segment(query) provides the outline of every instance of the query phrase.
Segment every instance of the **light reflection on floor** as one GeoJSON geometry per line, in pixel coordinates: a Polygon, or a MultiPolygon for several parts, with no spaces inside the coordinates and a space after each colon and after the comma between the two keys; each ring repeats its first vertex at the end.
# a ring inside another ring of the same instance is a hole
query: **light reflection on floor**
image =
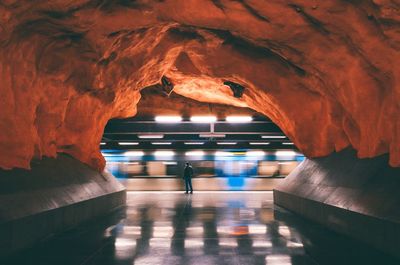
{"type": "MultiPolygon", "coordinates": [[[[272,197],[272,192],[198,192],[193,195],[185,195],[180,192],[157,193],[157,192],[138,193],[130,192],[128,198],[127,217],[114,227],[115,233],[106,232],[106,236],[115,236],[114,251],[114,264],[317,264],[305,253],[301,239],[293,233],[291,228],[280,222],[274,220],[272,197]]],[[[102,264],[101,259],[94,257],[90,264],[102,264]]]]}
{"type": "Polygon", "coordinates": [[[127,207],[111,216],[85,225],[41,244],[0,264],[5,265],[39,264],[44,265],[113,265],[148,264],[178,265],[195,264],[269,264],[289,265],[340,264],[400,264],[390,259],[382,259],[382,254],[304,220],[272,204],[272,192],[196,192],[192,195],[186,195],[180,192],[129,192],[128,196],[127,207]]]}

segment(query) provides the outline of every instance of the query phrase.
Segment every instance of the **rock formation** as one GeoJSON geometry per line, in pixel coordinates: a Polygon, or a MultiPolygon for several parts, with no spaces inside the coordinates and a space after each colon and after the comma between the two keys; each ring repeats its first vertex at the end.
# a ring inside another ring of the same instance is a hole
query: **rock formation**
{"type": "Polygon", "coordinates": [[[28,168],[32,159],[55,155],[59,152],[67,153],[100,170],[104,167],[104,160],[99,151],[99,144],[105,124],[112,117],[128,117],[135,114],[141,90],[159,83],[160,90],[168,90],[194,100],[251,108],[271,118],[307,156],[323,156],[351,145],[361,157],[370,157],[389,152],[391,166],[400,166],[400,66],[400,2],[396,0],[289,0],[136,0],[63,0],[45,1],[1,0],[0,6],[0,168],[28,168]]]}
{"type": "Polygon", "coordinates": [[[177,94],[174,92],[168,95],[159,90],[159,86],[154,86],[141,90],[141,97],[139,102],[137,105],[137,113],[134,120],[153,120],[156,115],[178,115],[183,117],[184,119],[188,119],[192,116],[197,115],[210,115],[218,117],[218,119],[224,119],[230,115],[239,115],[252,116],[256,119],[265,118],[262,114],[258,113],[251,109],[247,108],[241,108],[228,105],[211,103],[206,103],[187,98],[177,94]]]}

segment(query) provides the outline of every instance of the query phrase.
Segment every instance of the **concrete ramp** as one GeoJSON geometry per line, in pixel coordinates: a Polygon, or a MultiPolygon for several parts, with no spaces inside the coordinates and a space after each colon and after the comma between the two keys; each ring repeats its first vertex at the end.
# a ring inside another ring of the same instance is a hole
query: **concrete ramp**
{"type": "Polygon", "coordinates": [[[65,155],[59,155],[57,159],[46,158],[33,164],[31,170],[16,169],[7,171],[0,169],[0,257],[30,246],[36,242],[54,234],[65,230],[86,221],[110,212],[114,209],[125,204],[126,194],[124,187],[110,174],[97,172],[75,159],[65,155]]]}
{"type": "Polygon", "coordinates": [[[358,159],[353,150],[345,150],[323,158],[313,159],[307,159],[303,162],[282,182],[274,189],[274,200],[276,204],[323,225],[328,228],[362,241],[392,255],[400,257],[399,247],[400,243],[400,169],[388,167],[388,156],[385,155],[370,159],[358,159]]]}

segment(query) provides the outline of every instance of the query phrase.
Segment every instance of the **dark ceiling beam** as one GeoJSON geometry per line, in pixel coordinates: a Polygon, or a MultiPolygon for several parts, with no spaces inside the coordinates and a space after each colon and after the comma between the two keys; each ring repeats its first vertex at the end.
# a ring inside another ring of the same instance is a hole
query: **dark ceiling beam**
{"type": "Polygon", "coordinates": [[[125,146],[118,145],[116,142],[111,142],[106,145],[101,147],[102,149],[123,150],[176,150],[199,150],[197,149],[206,150],[228,150],[235,149],[266,150],[274,150],[278,149],[289,150],[296,150],[296,147],[292,145],[283,145],[278,142],[273,142],[269,145],[262,145],[258,146],[254,145],[250,145],[245,142],[239,142],[235,145],[219,145],[214,142],[207,142],[203,145],[198,145],[194,146],[190,145],[186,145],[182,142],[174,142],[170,145],[154,145],[149,142],[140,143],[139,145],[125,146]]]}
{"type": "MultiPolygon", "coordinates": [[[[160,141],[209,141],[211,138],[199,137],[199,134],[164,134],[164,138],[160,139],[139,139],[136,134],[130,134],[124,133],[122,134],[116,133],[112,134],[106,134],[108,139],[112,141],[133,141],[137,142],[160,141]]],[[[254,141],[273,142],[277,142],[288,141],[288,138],[280,139],[262,139],[260,134],[236,133],[232,134],[226,134],[224,138],[214,138],[215,141],[254,141]]]]}
{"type": "Polygon", "coordinates": [[[276,125],[274,123],[266,122],[259,122],[255,123],[251,122],[253,123],[247,123],[239,124],[241,123],[236,124],[232,123],[215,123],[214,128],[215,132],[228,134],[239,133],[255,133],[259,134],[266,133],[277,133],[282,132],[280,128],[276,125]]]}
{"type": "MultiPolygon", "coordinates": [[[[186,122],[174,124],[166,124],[150,122],[122,122],[120,123],[110,123],[106,126],[104,134],[106,135],[115,134],[123,134],[168,133],[178,134],[183,133],[193,134],[206,133],[211,131],[211,124],[191,123],[186,122]]],[[[243,134],[258,133],[256,134],[271,133],[280,133],[281,131],[279,127],[270,122],[265,122],[239,123],[235,124],[223,122],[218,122],[214,124],[214,131],[218,133],[229,134],[235,134],[239,133],[243,134]]]]}

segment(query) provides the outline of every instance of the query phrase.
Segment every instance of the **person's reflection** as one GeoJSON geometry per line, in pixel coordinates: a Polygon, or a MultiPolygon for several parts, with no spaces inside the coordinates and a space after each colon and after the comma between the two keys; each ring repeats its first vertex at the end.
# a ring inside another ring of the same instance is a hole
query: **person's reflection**
{"type": "Polygon", "coordinates": [[[134,256],[135,258],[139,256],[143,255],[147,253],[149,248],[149,243],[153,233],[153,225],[154,221],[152,219],[150,215],[151,206],[146,206],[140,209],[140,220],[139,224],[141,228],[141,232],[140,237],[141,238],[137,239],[137,244],[136,251],[134,256]]]}
{"type": "Polygon", "coordinates": [[[186,229],[189,225],[191,217],[192,210],[191,201],[190,197],[187,202],[179,202],[175,205],[174,209],[175,213],[172,219],[173,224],[174,232],[171,243],[171,253],[175,255],[183,256],[185,253],[185,247],[186,229]]]}
{"type": "Polygon", "coordinates": [[[204,240],[204,253],[207,254],[211,254],[218,255],[219,253],[219,242],[217,228],[217,211],[215,207],[209,207],[204,210],[205,215],[203,215],[207,218],[203,218],[204,240]]]}

